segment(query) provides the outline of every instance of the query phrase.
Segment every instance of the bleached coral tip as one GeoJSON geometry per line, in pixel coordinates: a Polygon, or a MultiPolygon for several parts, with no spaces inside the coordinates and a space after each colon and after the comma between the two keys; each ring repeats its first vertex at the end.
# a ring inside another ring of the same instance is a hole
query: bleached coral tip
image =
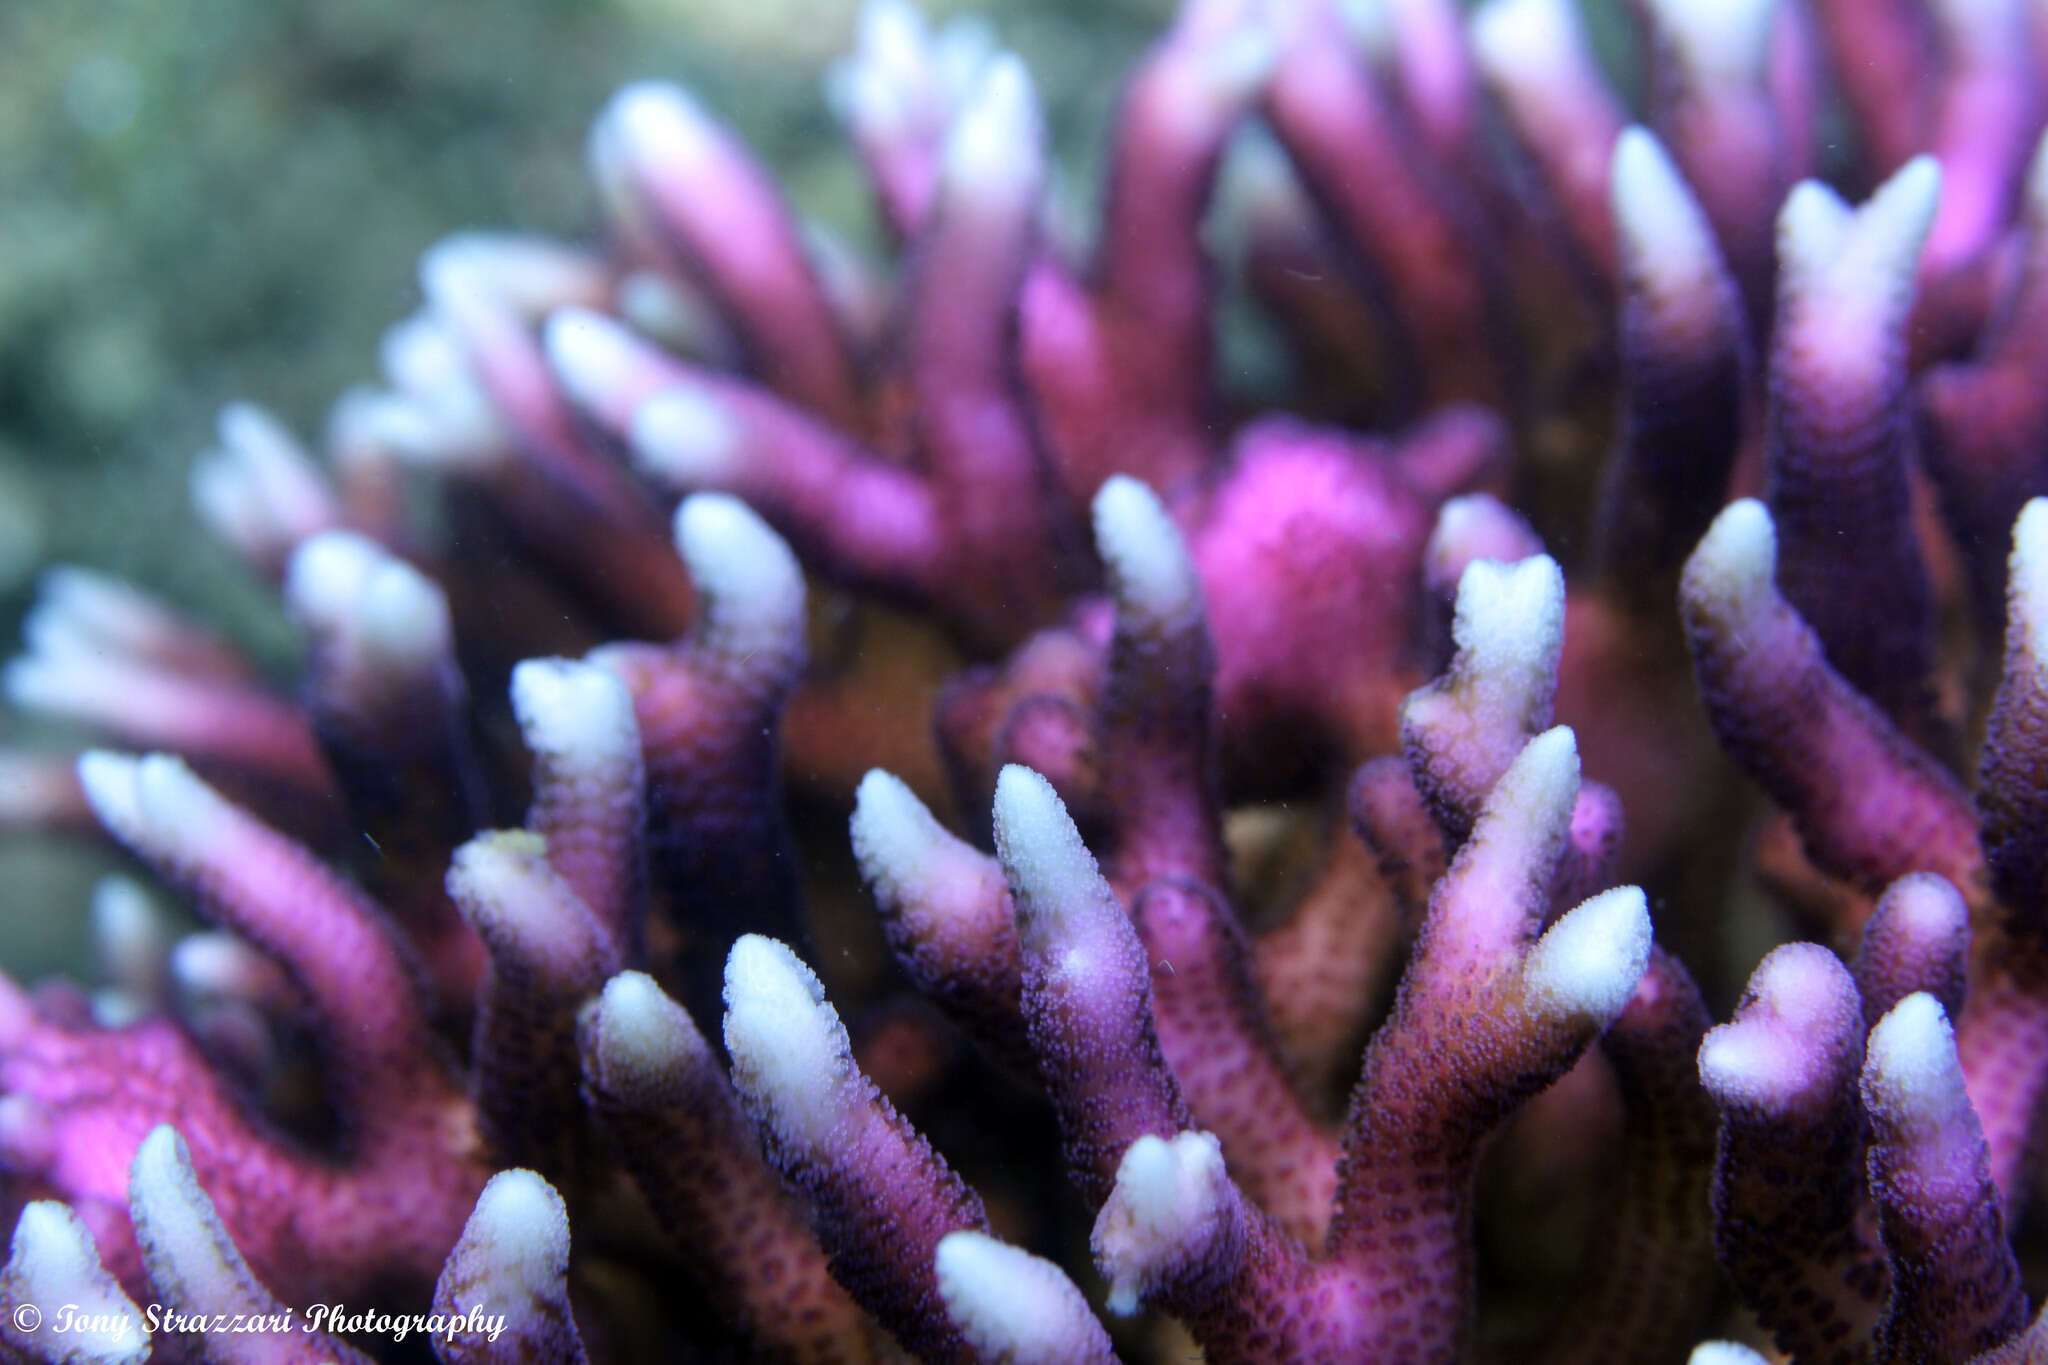
{"type": "Polygon", "coordinates": [[[900,65],[899,54],[922,53],[927,39],[926,25],[918,8],[907,0],[863,0],[856,21],[856,49],[861,56],[895,67],[900,65]]]}
{"type": "Polygon", "coordinates": [[[1099,1213],[1092,1238],[1099,1264],[1112,1281],[1108,1306],[1113,1313],[1135,1313],[1145,1288],[1163,1266],[1190,1250],[1187,1244],[1221,1210],[1230,1184],[1217,1138],[1208,1132],[1183,1131],[1169,1139],[1147,1134],[1126,1148],[1110,1198],[1099,1213]]]}
{"type": "Polygon", "coordinates": [[[1161,623],[1177,623],[1201,606],[1201,585],[1182,535],[1156,494],[1145,483],[1126,475],[1115,475],[1103,484],[1092,504],[1094,532],[1098,550],[1110,571],[1119,606],[1161,623]]]}
{"type": "Polygon", "coordinates": [[[287,454],[303,457],[305,453],[298,440],[279,418],[261,406],[244,399],[226,403],[217,414],[216,431],[224,446],[287,454]]]}
{"type": "Polygon", "coordinates": [[[77,759],[77,774],[87,801],[103,824],[111,830],[130,828],[140,819],[135,784],[141,760],[132,755],[100,750],[88,750],[77,759]]]}
{"type": "Polygon", "coordinates": [[[948,137],[943,160],[945,181],[955,191],[980,201],[1024,208],[1036,190],[1041,174],[1042,134],[1036,97],[1027,67],[1015,54],[1004,52],[988,64],[965,108],[959,113],[948,137]]]}
{"type": "Polygon", "coordinates": [[[438,585],[373,539],[352,531],[330,530],[303,541],[293,553],[286,571],[285,596],[289,610],[298,621],[316,633],[348,633],[383,664],[402,672],[431,667],[449,656],[452,649],[452,627],[447,600],[438,585]]]}
{"type": "Polygon", "coordinates": [[[1860,303],[1848,323],[1834,322],[1835,329],[1852,324],[1872,306],[1902,310],[1911,301],[1910,282],[1940,201],[1942,171],[1934,157],[1922,154],[1904,164],[1859,207],[1852,210],[1832,191],[1812,180],[1799,183],[1788,196],[1778,222],[1781,268],[1791,272],[1792,297],[1810,293],[1825,315],[1860,303]]]}
{"type": "Polygon", "coordinates": [[[741,628],[746,634],[800,635],[803,627],[804,585],[801,568],[785,541],[742,500],[726,493],[694,493],[679,506],[675,520],[675,540],[697,589],[711,599],[710,610],[722,625],[741,628]]]}
{"type": "Polygon", "coordinates": [[[637,753],[638,731],[630,694],[615,673],[594,663],[557,658],[521,660],[512,670],[510,690],[514,712],[528,747],[535,753],[555,758],[600,759],[637,753]]]}
{"type": "Polygon", "coordinates": [[[2048,669],[2048,498],[2033,498],[2024,506],[2014,525],[2012,550],[2009,561],[2009,623],[2019,634],[2018,642],[2028,651],[2035,669],[2048,669]]]}
{"type": "Polygon", "coordinates": [[[1717,517],[1686,564],[1683,596],[1701,606],[1727,608],[1755,603],[1773,589],[1777,551],[1775,526],[1768,510],[1759,500],[1744,498],[1730,504],[1717,517]]]}
{"type": "Polygon", "coordinates": [[[73,1276],[100,1270],[97,1250],[89,1232],[72,1208],[56,1200],[35,1200],[23,1206],[12,1237],[12,1261],[31,1283],[46,1277],[68,1280],[73,1276]]]}
{"type": "Polygon", "coordinates": [[[168,953],[171,930],[162,911],[138,882],[126,876],[111,873],[95,882],[90,901],[92,932],[102,960],[111,967],[117,980],[126,985],[157,973],[168,953]]]}
{"type": "Polygon", "coordinates": [[[1576,75],[1582,38],[1576,16],[1567,0],[1490,0],[1471,15],[1468,30],[1476,60],[1492,79],[1507,86],[1533,86],[1576,75]]]}
{"type": "Polygon", "coordinates": [[[1780,209],[1777,230],[1782,266],[1810,269],[1834,259],[1852,220],[1852,210],[1834,190],[1820,181],[1808,179],[1793,185],[1780,209]]]}
{"type": "Polygon", "coordinates": [[[730,1033],[733,1019],[745,1014],[752,1023],[756,1009],[763,1006],[771,1007],[771,1013],[791,1015],[814,1013],[824,1005],[822,985],[787,945],[763,935],[745,934],[737,938],[729,954],[725,975],[725,993],[730,1033]]]}
{"type": "Polygon", "coordinates": [[[1099,871],[1063,801],[1046,778],[1029,768],[1011,763],[998,775],[993,810],[994,831],[999,860],[1025,904],[1019,907],[1035,914],[1061,914],[1107,892],[1099,871]]]}
{"type": "Polygon", "coordinates": [[[139,1242],[176,1267],[179,1276],[210,1282],[223,1297],[250,1302],[264,1293],[228,1234],[214,1204],[202,1186],[184,1138],[170,1124],[159,1124],[146,1136],[135,1152],[129,1175],[129,1208],[139,1242]]]}
{"type": "Polygon", "coordinates": [[[1140,1137],[1127,1151],[1119,1169],[1115,1186],[1130,1213],[1140,1222],[1155,1227],[1173,1218],[1184,1205],[1185,1188],[1191,1176],[1206,1174],[1221,1163],[1220,1145],[1212,1133],[1183,1132],[1169,1139],[1152,1136],[1140,1137]]]}
{"type": "Polygon", "coordinates": [[[439,585],[400,558],[387,556],[368,574],[358,603],[357,620],[364,645],[386,666],[404,673],[426,670],[452,660],[453,625],[448,602],[439,585]]]}
{"type": "Polygon", "coordinates": [[[1634,268],[1649,275],[1649,283],[1667,286],[1695,279],[1709,271],[1719,258],[1710,227],[1682,173],[1655,134],[1640,126],[1630,126],[1618,137],[1610,167],[1613,208],[1618,233],[1634,268]]]}
{"type": "MultiPolygon", "coordinates": [[[[388,327],[379,341],[379,362],[386,379],[398,392],[415,396],[434,395],[472,383],[469,366],[456,339],[431,311],[421,311],[388,327]]],[[[387,405],[389,397],[371,392],[370,396],[387,405]]],[[[371,425],[380,420],[374,407],[369,409],[371,425]]]]}
{"type": "Polygon", "coordinates": [[[1562,917],[1541,937],[1524,963],[1524,983],[1534,1007],[1548,1017],[1586,1019],[1605,1026],[1626,1004],[1646,966],[1653,935],[1646,898],[1639,887],[1625,886],[1595,896],[1562,917]]]}
{"type": "Polygon", "coordinates": [[[622,381],[634,364],[633,343],[618,321],[588,308],[564,308],[550,314],[543,329],[543,349],[551,369],[573,402],[590,411],[604,411],[607,398],[622,381]]]}
{"type": "Polygon", "coordinates": [[[505,296],[506,270],[517,254],[505,249],[517,239],[508,234],[474,231],[455,232],[430,246],[421,256],[418,270],[422,291],[443,324],[470,317],[472,308],[496,308],[505,296]]]}
{"type": "Polygon", "coordinates": [[[357,532],[332,529],[310,538],[297,547],[287,565],[283,594],[289,611],[302,623],[320,630],[336,629],[353,614],[368,579],[390,556],[380,544],[357,532]]]}
{"type": "Polygon", "coordinates": [[[1767,56],[1778,0],[1720,0],[1705,6],[1688,0],[1651,0],[1648,9],[1656,26],[1667,36],[1681,61],[1704,79],[1724,83],[1758,79],[1767,56]]]}
{"type": "Polygon", "coordinates": [[[949,1316],[970,1344],[986,1358],[1034,1365],[1070,1361],[1086,1352],[1107,1358],[1108,1344],[1080,1291],[1056,1265],[983,1233],[957,1230],[940,1239],[934,1253],[935,1278],[949,1316]]]}
{"type": "Polygon", "coordinates": [[[160,1191],[178,1187],[186,1182],[197,1182],[185,1141],[172,1124],[160,1123],[147,1134],[136,1151],[131,1168],[131,1182],[136,1187],[160,1191]]]}
{"type": "Polygon", "coordinates": [[[1967,1104],[1953,1030],[1940,1003],[1931,994],[1917,992],[1902,999],[1873,1028],[1868,1039],[1864,1078],[1865,1089],[1877,1108],[1895,1111],[1944,1113],[1959,1103],[1967,1104]]]}
{"type": "MultiPolygon", "coordinates": [[[[13,1234],[7,1272],[15,1303],[63,1305],[74,1313],[72,1329],[64,1334],[62,1350],[46,1357],[70,1365],[139,1365],[151,1357],[151,1344],[143,1315],[104,1268],[91,1233],[83,1221],[69,1206],[49,1199],[27,1203],[22,1209],[13,1234]]],[[[14,1330],[21,1331],[23,1319],[16,1317],[14,1330]]]]}
{"type": "Polygon", "coordinates": [[[515,1271],[534,1288],[544,1292],[556,1286],[568,1260],[570,1233],[566,1205],[557,1191],[540,1174],[522,1167],[498,1172],[485,1184],[463,1233],[464,1244],[488,1246],[494,1252],[493,1263],[501,1269],[515,1271]]]}
{"type": "Polygon", "coordinates": [[[138,631],[161,631],[172,627],[173,619],[166,608],[127,582],[107,574],[77,565],[59,563],[45,567],[38,580],[36,612],[47,611],[78,619],[82,625],[118,632],[125,626],[138,631]]]}
{"type": "Polygon", "coordinates": [[[721,481],[731,472],[742,445],[740,425],[727,405],[700,388],[676,386],[653,393],[636,408],[630,421],[628,436],[635,464],[643,474],[677,489],[691,489],[721,481]]]}
{"type": "Polygon", "coordinates": [[[681,1067],[693,1059],[710,1061],[709,1045],[688,1015],[650,976],[638,971],[624,971],[610,978],[592,1005],[598,1074],[592,1078],[609,1090],[630,1095],[646,1095],[660,1092],[677,1081],[681,1067]]]}
{"type": "Polygon", "coordinates": [[[1570,726],[1556,725],[1532,738],[1523,746],[1487,801],[1490,809],[1506,803],[1535,818],[1537,806],[1545,810],[1558,805],[1567,819],[1579,787],[1580,761],[1575,732],[1570,726]]]}
{"type": "Polygon", "coordinates": [[[816,975],[784,943],[751,933],[736,940],[729,955],[725,975],[725,1040],[732,1059],[734,1084],[760,1106],[783,1141],[806,1145],[825,1139],[838,1117],[834,1096],[851,1063],[848,1038],[816,975]]]}
{"type": "Polygon", "coordinates": [[[1851,975],[1834,953],[1815,943],[1793,943],[1774,949],[1752,973],[1745,1002],[1732,1022],[1712,1029],[1704,1039],[1698,1057],[1702,1082],[1722,1101],[1769,1107],[1785,1104],[1812,1085],[1826,1082],[1835,1058],[1862,1034],[1861,999],[1851,975]]]}
{"type": "Polygon", "coordinates": [[[2014,531],[2014,554],[2033,571],[2048,571],[2048,498],[2034,497],[2025,504],[2015,522],[2014,531]]]}
{"type": "Polygon", "coordinates": [[[1703,1086],[1718,1098],[1749,1095],[1756,1092],[1762,1079],[1780,1070],[1776,1051],[1763,1045],[1766,1041],[1755,1030],[1729,1025],[1711,1030],[1703,1038],[1697,1059],[1703,1086]]]}
{"type": "Polygon", "coordinates": [[[1555,672],[1556,657],[1563,644],[1565,592],[1562,570],[1547,554],[1536,554],[1510,564],[1484,559],[1469,562],[1460,578],[1452,630],[1458,647],[1474,656],[1475,666],[1488,674],[1506,670],[1528,675],[1524,685],[1538,686],[1555,672]]]}
{"type": "Polygon", "coordinates": [[[702,107],[684,88],[668,82],[642,81],[625,86],[614,95],[600,117],[598,137],[616,136],[629,159],[658,163],[665,174],[686,176],[704,168],[717,138],[717,126],[702,107]]]}
{"type": "Polygon", "coordinates": [[[179,991],[192,1000],[242,999],[252,1002],[274,992],[281,984],[281,974],[275,963],[241,939],[222,931],[190,934],[177,942],[170,955],[169,971],[179,991]]]}
{"type": "Polygon", "coordinates": [[[914,805],[922,810],[922,804],[902,780],[884,769],[868,769],[856,787],[856,817],[863,808],[893,813],[906,812],[914,805]]]}
{"type": "Polygon", "coordinates": [[[1703,1343],[1696,1347],[1688,1358],[1688,1365],[1769,1365],[1764,1357],[1748,1347],[1732,1342],[1719,1341],[1703,1343]]]}
{"type": "Polygon", "coordinates": [[[1256,20],[1245,20],[1215,41],[1205,54],[1200,73],[1206,83],[1208,95],[1213,103],[1225,110],[1231,110],[1258,96],[1277,64],[1281,49],[1278,35],[1270,24],[1256,20]]]}
{"type": "Polygon", "coordinates": [[[865,879],[894,895],[928,874],[931,854],[947,837],[926,806],[902,780],[878,768],[867,773],[858,786],[850,827],[852,845],[865,879]]]}
{"type": "Polygon", "coordinates": [[[1933,155],[1922,153],[1911,158],[1875,191],[1865,208],[1875,210],[1912,231],[1917,223],[1917,231],[1924,234],[1938,207],[1943,177],[1940,163],[1933,155]]]}
{"type": "Polygon", "coordinates": [[[546,861],[546,839],[526,830],[503,830],[477,834],[454,851],[446,877],[446,887],[467,920],[491,937],[500,932],[540,928],[550,908],[545,894],[536,894],[535,878],[553,878],[546,861]]]}

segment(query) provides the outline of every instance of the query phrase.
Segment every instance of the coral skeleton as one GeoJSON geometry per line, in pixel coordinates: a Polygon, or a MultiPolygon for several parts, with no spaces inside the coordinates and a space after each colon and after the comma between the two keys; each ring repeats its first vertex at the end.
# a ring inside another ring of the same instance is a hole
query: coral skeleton
{"type": "Polygon", "coordinates": [[[1572,0],[1190,0],[1125,81],[1093,230],[1062,235],[1049,208],[1057,160],[1022,60],[893,0],[869,0],[828,89],[873,192],[872,259],[804,223],[737,132],[676,85],[632,84],[599,113],[587,149],[605,220],[585,243],[469,231],[426,252],[420,302],[313,445],[252,405],[231,406],[190,480],[198,516],[276,590],[306,649],[291,683],[146,591],[76,566],[49,569],[4,692],[83,740],[0,753],[0,826],[125,849],[90,906],[99,979],[0,984],[0,1185],[15,1232],[0,1280],[0,1359],[28,1362],[700,1362],[1318,1365],[1622,1362],[1993,1365],[2048,1359],[2048,1250],[2035,1217],[2048,1089],[2048,12],[2017,0],[1646,0],[1628,9],[1613,70],[1572,0]],[[1233,373],[1235,315],[1258,315],[1269,378],[1233,373]]]}

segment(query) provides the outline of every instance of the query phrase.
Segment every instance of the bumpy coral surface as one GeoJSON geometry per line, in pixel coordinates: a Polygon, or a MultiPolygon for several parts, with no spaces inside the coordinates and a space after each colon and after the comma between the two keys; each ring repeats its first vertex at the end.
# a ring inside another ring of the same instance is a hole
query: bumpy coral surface
{"type": "Polygon", "coordinates": [[[43,1361],[441,1359],[445,1361],[1157,1362],[2018,1362],[2048,1358],[2026,1227],[2048,1110],[2048,149],[2048,21],[2020,0],[1640,0],[1626,74],[1602,68],[1570,0],[1191,0],[1125,85],[1093,230],[1058,229],[1032,79],[1017,58],[876,0],[830,89],[873,187],[884,261],[798,220],[736,133],[672,85],[622,90],[589,139],[606,218],[592,245],[472,232],[426,254],[420,311],[389,333],[382,384],[345,395],[317,452],[253,407],[232,408],[192,480],[202,516],[278,588],[308,647],[288,686],[134,586],[52,568],[7,695],[93,732],[87,752],[5,754],[5,820],[117,843],[206,923],[187,933],[140,880],[109,879],[91,907],[105,980],[0,988],[0,1181],[18,1221],[0,1283],[0,1357],[43,1361]],[[1252,392],[1217,359],[1222,311],[1257,314],[1289,378],[1252,392]]]}

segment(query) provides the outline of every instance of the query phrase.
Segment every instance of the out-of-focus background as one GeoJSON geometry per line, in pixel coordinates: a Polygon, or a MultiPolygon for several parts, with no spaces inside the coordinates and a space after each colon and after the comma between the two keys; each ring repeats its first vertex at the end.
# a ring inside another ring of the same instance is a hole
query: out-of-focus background
{"type": "MultiPolygon", "coordinates": [[[[608,93],[632,78],[680,79],[742,131],[800,208],[859,240],[874,235],[856,168],[819,89],[824,69],[852,40],[854,0],[0,0],[0,657],[11,656],[40,565],[61,559],[114,571],[216,622],[282,668],[292,647],[267,593],[195,526],[187,505],[187,470],[225,401],[251,398],[311,438],[338,392],[373,375],[378,335],[417,303],[414,262],[437,237],[466,226],[503,226],[574,237],[591,231],[595,213],[583,165],[584,134],[608,93]]],[[[1076,186],[1088,186],[1120,73],[1171,14],[1171,0],[928,0],[926,15],[978,14],[1029,61],[1047,102],[1056,146],[1076,186]]],[[[82,897],[95,861],[84,849],[0,838],[0,963],[26,977],[72,958],[83,930],[82,897]]],[[[24,722],[0,708],[0,745],[24,740],[24,722]]]]}
{"type": "MultiPolygon", "coordinates": [[[[310,435],[335,393],[372,373],[377,335],[415,303],[414,261],[435,238],[466,225],[500,225],[575,236],[594,220],[583,164],[584,133],[608,92],[636,76],[679,78],[742,130],[803,209],[857,235],[868,225],[860,184],[818,87],[824,67],[850,43],[856,0],[316,0],[11,0],[0,7],[0,601],[17,612],[39,561],[56,556],[143,575],[175,599],[212,590],[225,558],[195,547],[183,512],[185,468],[224,400],[251,397],[310,435]]],[[[982,13],[1042,81],[1062,148],[1092,151],[1122,69],[1170,13],[1170,0],[933,2],[927,14],[982,13]]]]}

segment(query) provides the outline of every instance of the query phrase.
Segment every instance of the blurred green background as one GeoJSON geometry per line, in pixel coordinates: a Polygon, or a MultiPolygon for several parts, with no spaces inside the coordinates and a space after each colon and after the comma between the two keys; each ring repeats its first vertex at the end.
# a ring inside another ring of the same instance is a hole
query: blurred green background
{"type": "MultiPolygon", "coordinates": [[[[274,661],[289,647],[266,591],[196,527],[187,506],[187,471],[224,401],[249,397],[311,437],[340,390],[373,376],[378,334],[417,304],[414,264],[424,247],[459,227],[499,225],[572,236],[592,232],[594,209],[582,162],[585,130],[611,89],[639,76],[678,78],[731,120],[778,173],[799,207],[859,239],[873,234],[857,171],[819,92],[824,67],[851,42],[854,0],[319,0],[0,0],[0,630],[10,656],[39,565],[61,559],[116,571],[217,622],[274,661]]],[[[1170,0],[1002,0],[992,5],[926,4],[926,15],[980,14],[1035,70],[1066,169],[1086,185],[1121,72],[1171,14],[1170,0]]],[[[0,964],[28,977],[75,957],[84,916],[77,914],[97,853],[19,837],[0,840],[0,964]]],[[[0,708],[0,745],[33,738],[28,724],[0,708]]]]}
{"type": "MultiPolygon", "coordinates": [[[[423,247],[456,227],[496,224],[574,236],[593,223],[581,156],[586,128],[608,91],[634,76],[681,78],[733,121],[776,168],[800,207],[858,234],[867,215],[853,167],[819,93],[819,75],[852,35],[853,0],[544,0],[423,4],[416,0],[7,0],[0,13],[0,597],[17,611],[36,562],[57,556],[142,575],[179,600],[216,592],[222,557],[194,549],[183,512],[185,468],[222,402],[241,395],[270,406],[303,433],[315,431],[332,396],[372,371],[377,334],[416,302],[413,265],[423,247]]],[[[1041,77],[1062,147],[1078,151],[1095,140],[1122,68],[1169,12],[1166,0],[1061,5],[1010,1],[979,9],[1041,77]]]]}

